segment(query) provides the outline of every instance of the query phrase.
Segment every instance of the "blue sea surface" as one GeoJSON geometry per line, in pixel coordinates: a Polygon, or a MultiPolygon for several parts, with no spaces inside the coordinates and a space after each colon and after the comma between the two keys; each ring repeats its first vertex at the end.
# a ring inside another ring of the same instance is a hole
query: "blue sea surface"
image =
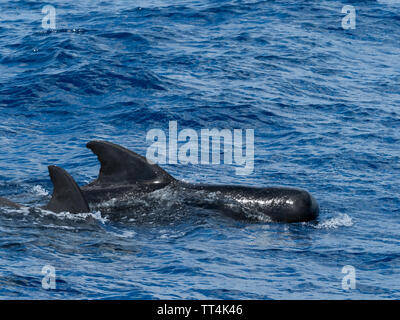
{"type": "Polygon", "coordinates": [[[8,1],[3,0],[0,8],[0,196],[34,207],[46,204],[51,197],[52,187],[47,170],[49,164],[64,167],[81,186],[97,178],[99,161],[84,145],[92,139],[112,141],[144,155],[149,145],[145,135],[153,128],[168,129],[169,121],[177,121],[179,129],[254,129],[255,155],[254,173],[246,176],[237,176],[234,165],[168,164],[161,166],[175,177],[189,182],[259,186],[280,185],[303,188],[311,192],[320,203],[321,213],[317,222],[288,224],[238,221],[200,208],[183,217],[167,211],[170,194],[160,199],[159,208],[143,221],[114,219],[96,212],[78,215],[27,210],[0,209],[0,299],[400,299],[400,1],[230,1],[226,0],[140,1],[8,1]],[[56,8],[56,30],[44,30],[42,8],[49,4],[56,8]],[[343,29],[343,5],[353,5],[356,11],[356,29],[343,29]],[[47,265],[54,266],[56,273],[56,289],[44,290],[42,268],[47,265]],[[345,265],[354,267],[356,286],[346,290],[342,285],[345,265]]]}

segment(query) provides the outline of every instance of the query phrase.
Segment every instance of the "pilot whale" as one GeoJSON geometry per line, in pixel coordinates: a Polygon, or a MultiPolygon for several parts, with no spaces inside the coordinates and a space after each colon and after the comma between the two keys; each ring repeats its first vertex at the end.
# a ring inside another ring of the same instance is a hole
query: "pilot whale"
{"type": "MultiPolygon", "coordinates": [[[[57,213],[63,212],[78,213],[86,213],[90,212],[89,206],[81,190],[73,178],[62,168],[55,166],[49,166],[48,168],[50,177],[53,184],[53,193],[51,199],[46,206],[41,207],[41,209],[48,210],[57,213]]],[[[7,199],[0,197],[0,207],[6,207],[16,209],[26,208],[26,206],[15,203],[7,199]]]]}
{"type": "MultiPolygon", "coordinates": [[[[98,177],[89,184],[79,187],[71,176],[63,169],[56,166],[49,166],[49,174],[54,186],[53,194],[49,203],[43,208],[55,212],[67,211],[73,213],[89,212],[91,207],[102,211],[106,210],[110,212],[131,209],[132,200],[139,199],[149,199],[149,195],[166,191],[170,192],[174,198],[188,206],[205,208],[217,211],[236,219],[281,222],[305,222],[315,220],[319,213],[319,205],[313,196],[305,190],[285,187],[255,187],[223,185],[193,184],[177,180],[159,166],[140,155],[119,145],[104,141],[91,141],[86,145],[98,158],[101,165],[98,177]],[[107,206],[101,206],[106,202],[107,206]]],[[[16,208],[21,206],[0,197],[0,206],[6,206],[16,208]]]]}

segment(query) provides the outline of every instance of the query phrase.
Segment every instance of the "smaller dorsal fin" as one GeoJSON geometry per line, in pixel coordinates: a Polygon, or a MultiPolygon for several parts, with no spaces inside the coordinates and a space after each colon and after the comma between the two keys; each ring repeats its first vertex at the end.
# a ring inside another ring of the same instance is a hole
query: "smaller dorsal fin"
{"type": "Polygon", "coordinates": [[[22,208],[24,206],[22,206],[7,199],[0,197],[0,207],[5,207],[9,208],[18,209],[22,208]]]}
{"type": "Polygon", "coordinates": [[[109,142],[101,141],[92,141],[87,144],[87,148],[91,149],[97,156],[101,164],[99,175],[95,183],[98,184],[133,184],[137,183],[158,184],[167,184],[175,179],[160,167],[156,164],[152,164],[144,157],[123,147],[109,142]]]}
{"type": "Polygon", "coordinates": [[[63,169],[59,167],[55,166],[49,166],[48,168],[50,177],[52,181],[54,188],[52,197],[50,202],[43,208],[57,213],[61,212],[80,213],[85,213],[90,211],[87,202],[84,197],[79,187],[72,177],[63,169]]]}

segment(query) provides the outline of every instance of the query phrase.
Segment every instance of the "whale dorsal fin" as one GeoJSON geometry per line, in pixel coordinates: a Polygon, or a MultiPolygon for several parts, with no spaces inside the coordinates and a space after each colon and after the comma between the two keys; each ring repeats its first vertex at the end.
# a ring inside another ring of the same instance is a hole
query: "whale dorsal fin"
{"type": "Polygon", "coordinates": [[[156,164],[152,164],[144,157],[121,146],[109,142],[101,141],[92,141],[87,144],[87,148],[91,149],[97,156],[101,164],[101,166],[98,178],[93,182],[96,184],[133,184],[137,183],[156,184],[167,184],[175,179],[164,170],[156,164]]]}
{"type": "Polygon", "coordinates": [[[9,208],[18,209],[22,208],[22,206],[7,199],[0,197],[0,207],[5,207],[9,208]]]}
{"type": "Polygon", "coordinates": [[[55,166],[49,166],[48,168],[50,177],[52,181],[54,188],[52,197],[50,202],[43,208],[57,213],[61,212],[80,213],[85,213],[90,211],[87,202],[84,197],[79,187],[72,177],[63,169],[59,167],[55,166]]]}

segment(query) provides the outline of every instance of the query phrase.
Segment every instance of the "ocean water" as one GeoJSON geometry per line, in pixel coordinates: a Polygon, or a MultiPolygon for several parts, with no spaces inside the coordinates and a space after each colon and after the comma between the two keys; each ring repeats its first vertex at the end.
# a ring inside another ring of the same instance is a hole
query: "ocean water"
{"type": "Polygon", "coordinates": [[[253,174],[237,176],[234,165],[201,165],[167,164],[162,166],[176,178],[191,182],[233,184],[257,186],[281,185],[306,188],[318,199],[321,209],[319,220],[312,223],[287,224],[237,221],[202,209],[193,210],[190,215],[174,215],[167,207],[174,194],[162,193],[158,208],[143,221],[118,219],[95,212],[79,215],[50,213],[37,210],[0,209],[0,299],[400,299],[400,223],[400,6],[399,1],[211,1],[205,0],[169,1],[49,1],[56,11],[56,29],[46,30],[42,25],[44,2],[28,0],[10,1],[2,0],[0,9],[0,196],[34,207],[47,203],[53,191],[46,167],[51,164],[62,166],[82,185],[97,177],[99,166],[97,159],[84,145],[92,139],[102,139],[123,145],[143,155],[149,146],[146,135],[153,128],[167,129],[169,121],[177,121],[179,129],[254,129],[255,160],[253,174]],[[56,288],[45,290],[42,270],[48,264],[56,271],[56,288]],[[355,7],[355,29],[343,29],[343,5],[355,7]],[[347,289],[342,286],[344,265],[355,269],[355,287],[347,289]]]}

